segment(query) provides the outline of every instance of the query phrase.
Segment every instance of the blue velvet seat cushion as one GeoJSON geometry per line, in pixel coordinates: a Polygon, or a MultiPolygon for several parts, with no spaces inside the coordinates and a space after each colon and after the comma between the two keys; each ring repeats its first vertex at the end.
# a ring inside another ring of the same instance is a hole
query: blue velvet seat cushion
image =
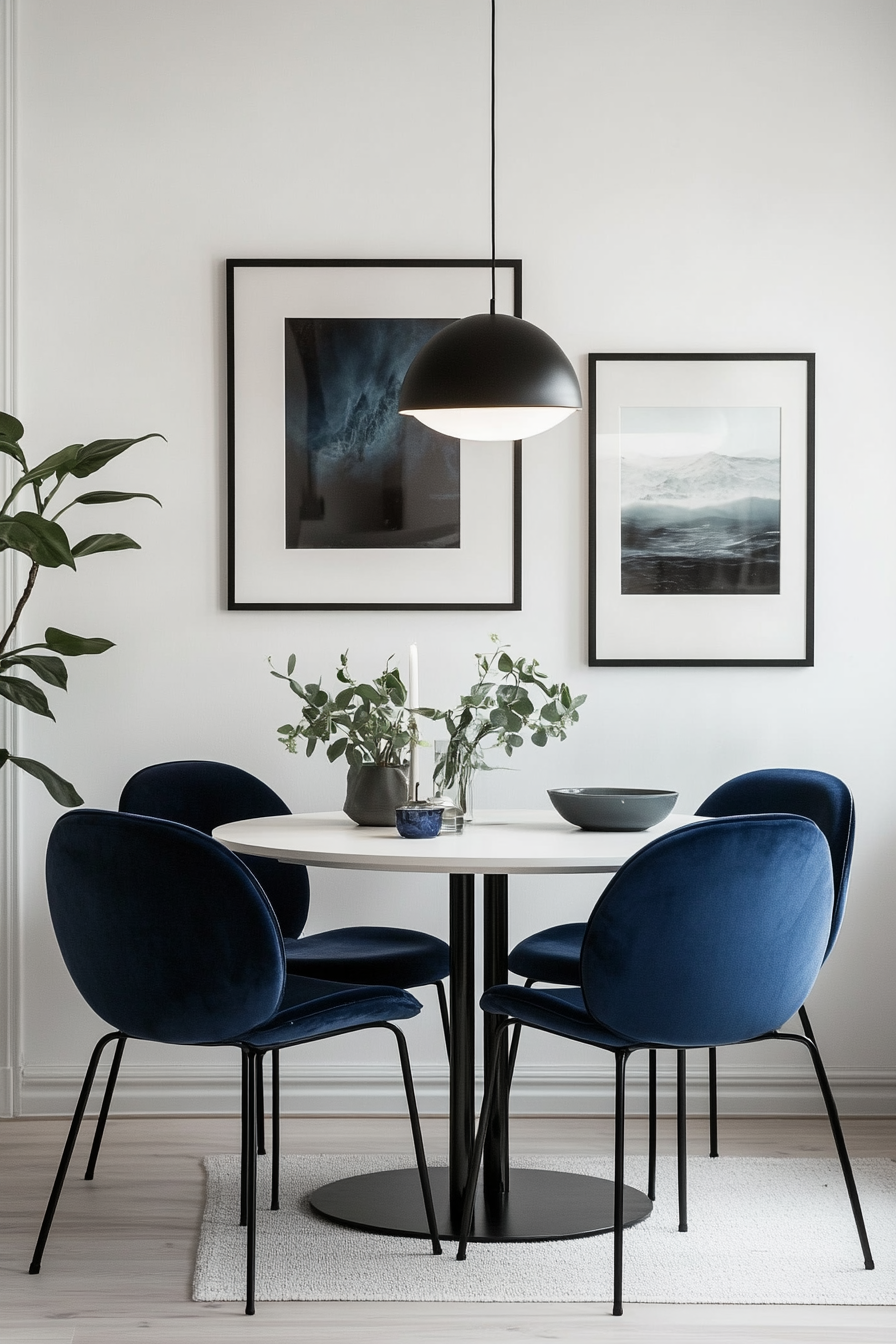
{"type": "Polygon", "coordinates": [[[292,976],[302,975],[365,985],[392,985],[405,989],[438,982],[449,975],[449,948],[446,942],[433,935],[410,929],[370,926],[357,926],[337,929],[303,937],[284,939],[288,974],[292,976]]]}
{"type": "Polygon", "coordinates": [[[579,983],[581,951],[587,925],[582,922],[554,926],[531,935],[516,945],[508,956],[508,969],[513,973],[529,979],[566,985],[579,983]]]}
{"type": "Polygon", "coordinates": [[[538,989],[507,984],[494,986],[482,995],[481,1004],[484,1011],[516,1018],[528,1025],[592,1045],[609,1049],[630,1048],[632,1043],[597,1023],[587,1011],[581,988],[538,989]]]}
{"type": "Polygon", "coordinates": [[[335,1032],[414,1017],[421,1011],[421,1003],[406,991],[385,985],[361,986],[315,979],[288,974],[281,1004],[272,1017],[234,1042],[264,1048],[277,1048],[309,1040],[335,1032]]]}

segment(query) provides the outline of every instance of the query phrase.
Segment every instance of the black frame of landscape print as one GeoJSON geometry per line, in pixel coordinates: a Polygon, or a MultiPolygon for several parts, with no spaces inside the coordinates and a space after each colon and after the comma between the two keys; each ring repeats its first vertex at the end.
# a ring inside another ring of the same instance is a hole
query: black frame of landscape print
{"type": "Polygon", "coordinates": [[[589,354],[589,461],[588,662],[592,666],[812,666],[814,658],[814,354],[589,354]]]}
{"type": "MultiPolygon", "coordinates": [[[[522,443],[478,444],[450,440],[397,413],[397,391],[414,337],[421,343],[442,324],[488,307],[491,260],[427,260],[233,259],[226,262],[228,510],[228,610],[521,610],[522,443]]],[[[519,260],[496,261],[497,311],[522,316],[522,265],[519,260]]]]}

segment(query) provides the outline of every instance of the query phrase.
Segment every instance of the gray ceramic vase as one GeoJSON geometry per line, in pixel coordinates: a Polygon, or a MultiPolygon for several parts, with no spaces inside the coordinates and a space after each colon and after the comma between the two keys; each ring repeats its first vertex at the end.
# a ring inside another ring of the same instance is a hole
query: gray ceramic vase
{"type": "Polygon", "coordinates": [[[396,808],[404,804],[408,798],[408,766],[383,766],[371,764],[349,766],[344,812],[356,823],[363,826],[388,826],[394,828],[396,808]]]}

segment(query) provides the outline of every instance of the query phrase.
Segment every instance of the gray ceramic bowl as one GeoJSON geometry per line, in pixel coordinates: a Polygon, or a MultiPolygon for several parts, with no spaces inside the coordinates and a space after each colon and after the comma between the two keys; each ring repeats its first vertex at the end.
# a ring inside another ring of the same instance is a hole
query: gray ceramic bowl
{"type": "Polygon", "coordinates": [[[582,829],[594,830],[641,831],[654,826],[670,814],[679,796],[673,791],[592,787],[551,789],[547,791],[552,804],[565,820],[582,829]]]}

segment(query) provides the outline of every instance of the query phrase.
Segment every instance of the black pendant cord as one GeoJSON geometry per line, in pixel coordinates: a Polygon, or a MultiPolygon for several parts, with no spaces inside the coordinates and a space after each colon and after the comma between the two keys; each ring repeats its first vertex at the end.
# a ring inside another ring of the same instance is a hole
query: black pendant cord
{"type": "Polygon", "coordinates": [[[492,0],[491,7],[491,180],[491,291],[490,314],[495,316],[496,298],[496,93],[496,0],[492,0]]]}

